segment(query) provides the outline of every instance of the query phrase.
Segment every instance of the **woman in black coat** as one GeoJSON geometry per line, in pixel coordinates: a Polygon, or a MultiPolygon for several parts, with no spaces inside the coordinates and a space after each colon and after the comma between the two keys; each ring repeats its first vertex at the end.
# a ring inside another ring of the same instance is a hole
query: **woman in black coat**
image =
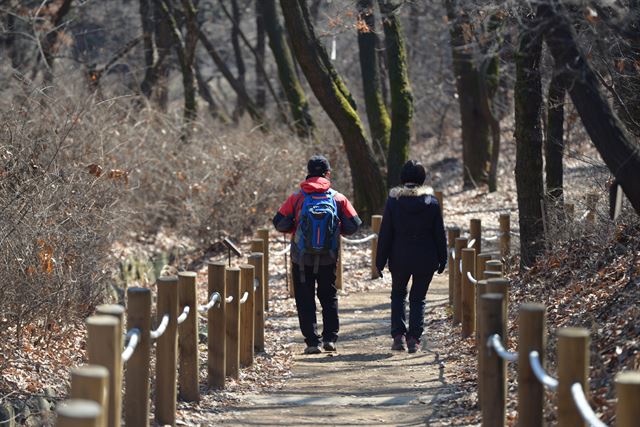
{"type": "Polygon", "coordinates": [[[378,240],[376,264],[381,276],[384,268],[388,261],[392,279],[391,304],[391,334],[393,338],[392,350],[405,351],[405,342],[411,354],[419,349],[424,323],[424,311],[427,291],[435,271],[443,273],[447,260],[446,238],[443,221],[439,205],[430,187],[423,186],[426,176],[425,168],[418,162],[410,160],[402,168],[400,179],[402,185],[391,190],[387,200],[378,240]],[[405,306],[408,282],[412,276],[413,281],[409,297],[410,309],[408,327],[406,319],[405,306]]]}

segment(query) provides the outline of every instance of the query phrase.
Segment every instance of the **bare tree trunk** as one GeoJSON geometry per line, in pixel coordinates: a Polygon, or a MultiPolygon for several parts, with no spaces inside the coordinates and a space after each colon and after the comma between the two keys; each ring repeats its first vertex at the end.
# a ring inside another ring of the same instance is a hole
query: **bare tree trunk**
{"type": "MultiPolygon", "coordinates": [[[[231,4],[232,22],[231,40],[235,57],[237,73],[237,79],[239,83],[246,88],[246,69],[240,44],[240,28],[242,15],[238,6],[237,0],[230,0],[231,4]]],[[[246,109],[246,105],[244,103],[245,99],[242,97],[238,97],[236,109],[234,112],[234,119],[237,119],[243,115],[246,109]]],[[[220,0],[221,4],[224,0],[220,0]]]]}
{"type": "Polygon", "coordinates": [[[391,130],[387,161],[387,186],[392,187],[398,185],[400,181],[400,170],[408,159],[413,115],[413,97],[408,72],[408,66],[404,36],[401,21],[397,12],[402,3],[394,0],[378,0],[383,20],[387,58],[387,62],[389,69],[389,84],[391,95],[391,130]]]}
{"type": "Polygon", "coordinates": [[[523,27],[519,36],[516,58],[516,81],[514,91],[515,114],[516,164],[515,172],[519,213],[521,260],[521,266],[531,266],[543,249],[543,215],[541,205],[543,197],[542,156],[542,138],[541,123],[542,103],[540,65],[542,46],[542,38],[535,27],[539,22],[524,15],[521,19],[523,27]]]}
{"type": "Polygon", "coordinates": [[[200,65],[196,57],[196,61],[194,65],[195,74],[198,87],[198,91],[200,95],[207,103],[209,112],[212,117],[225,123],[229,121],[229,118],[224,115],[217,104],[212,95],[209,86],[207,82],[203,76],[200,69],[200,65]]]}
{"type": "MultiPolygon", "coordinates": [[[[168,22],[164,17],[157,0],[154,0],[154,8],[153,12],[154,20],[154,36],[157,54],[157,62],[155,65],[157,71],[156,80],[154,86],[154,90],[156,94],[157,101],[162,111],[166,112],[168,108],[169,90],[168,85],[170,74],[170,70],[168,58],[171,52],[172,42],[171,29],[168,22]]],[[[166,6],[171,6],[171,3],[166,6]]]]}
{"type": "Polygon", "coordinates": [[[382,212],[386,196],[384,180],[375,161],[373,152],[366,138],[363,126],[357,113],[351,95],[333,67],[324,48],[316,36],[305,0],[280,0],[286,24],[297,60],[318,100],[341,134],[351,169],[356,206],[362,218],[369,218],[371,214],[382,212]]]}
{"type": "Polygon", "coordinates": [[[312,0],[311,6],[310,9],[310,13],[314,24],[316,24],[318,20],[319,16],[320,7],[322,0],[312,0]]]}
{"type": "Polygon", "coordinates": [[[564,116],[565,86],[562,78],[557,74],[553,76],[549,85],[547,101],[547,121],[545,145],[545,160],[546,192],[551,201],[558,206],[562,206],[563,202],[563,157],[564,143],[563,138],[564,116]]]}
{"type": "Polygon", "coordinates": [[[315,126],[310,114],[308,102],[295,70],[294,61],[278,17],[275,0],[257,0],[262,2],[262,9],[266,31],[269,37],[269,45],[275,59],[278,71],[279,79],[287,99],[297,134],[301,137],[312,137],[314,132],[315,126]]]}
{"type": "Polygon", "coordinates": [[[482,103],[480,92],[480,77],[477,69],[473,61],[473,56],[469,46],[472,42],[472,28],[469,16],[465,10],[461,8],[456,0],[444,0],[450,25],[453,65],[461,117],[463,154],[463,188],[469,188],[487,181],[487,165],[489,161],[489,125],[484,119],[481,109],[482,103]]]}
{"type": "Polygon", "coordinates": [[[589,135],[604,161],[619,183],[636,211],[640,215],[640,152],[637,145],[632,142],[625,133],[619,120],[601,91],[597,77],[576,42],[573,29],[565,17],[555,11],[562,8],[555,2],[543,2],[539,8],[539,15],[545,19],[545,39],[554,59],[556,72],[566,74],[568,91],[574,104],[589,135]]]}
{"type": "Polygon", "coordinates": [[[256,0],[255,6],[256,18],[256,45],[255,49],[256,55],[256,104],[259,109],[264,110],[266,106],[266,95],[265,80],[269,78],[263,72],[265,57],[265,35],[264,20],[262,10],[262,0],[256,0]]]}
{"type": "Polygon", "coordinates": [[[63,20],[69,12],[71,8],[72,0],[63,0],[53,17],[52,22],[52,29],[45,36],[41,44],[42,54],[45,67],[43,81],[45,85],[49,85],[53,80],[53,71],[54,55],[63,20]]]}
{"type": "Polygon", "coordinates": [[[388,114],[381,89],[381,82],[377,48],[379,39],[376,33],[374,7],[373,0],[359,0],[357,4],[359,16],[358,40],[360,64],[366,110],[374,151],[380,164],[386,162],[391,129],[391,121],[388,114]]]}

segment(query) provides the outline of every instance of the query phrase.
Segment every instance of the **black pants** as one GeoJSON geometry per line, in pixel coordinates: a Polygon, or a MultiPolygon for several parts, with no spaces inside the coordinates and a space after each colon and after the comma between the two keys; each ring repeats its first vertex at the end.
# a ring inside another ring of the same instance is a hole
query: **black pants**
{"type": "Polygon", "coordinates": [[[303,283],[299,265],[294,263],[292,270],[292,275],[294,287],[296,304],[301,331],[308,346],[314,346],[319,345],[321,340],[326,342],[330,341],[337,342],[339,327],[337,290],[335,285],[336,273],[336,264],[318,266],[318,270],[315,275],[313,266],[305,266],[305,279],[303,283]],[[321,337],[317,331],[316,302],[315,304],[316,284],[317,281],[317,295],[322,307],[323,331],[321,337]]]}
{"type": "Polygon", "coordinates": [[[391,306],[391,336],[406,335],[417,339],[421,338],[424,328],[424,311],[426,303],[426,295],[428,288],[433,276],[433,272],[419,275],[413,275],[413,281],[409,297],[409,302],[410,308],[408,329],[406,318],[406,304],[407,288],[409,280],[412,276],[410,273],[400,272],[393,272],[392,277],[391,306]]]}

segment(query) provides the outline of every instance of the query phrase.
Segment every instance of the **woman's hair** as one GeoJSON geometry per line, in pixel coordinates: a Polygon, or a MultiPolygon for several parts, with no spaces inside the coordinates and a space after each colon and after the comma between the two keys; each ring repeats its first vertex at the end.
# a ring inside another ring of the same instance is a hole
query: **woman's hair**
{"type": "Polygon", "coordinates": [[[415,160],[409,160],[403,165],[400,175],[400,180],[401,184],[413,183],[419,185],[423,185],[425,181],[426,177],[426,171],[423,165],[419,162],[415,160]]]}

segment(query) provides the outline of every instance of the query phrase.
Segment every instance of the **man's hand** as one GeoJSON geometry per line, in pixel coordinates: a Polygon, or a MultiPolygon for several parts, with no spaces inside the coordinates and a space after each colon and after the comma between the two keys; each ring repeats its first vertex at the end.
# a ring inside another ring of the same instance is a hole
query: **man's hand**
{"type": "Polygon", "coordinates": [[[446,267],[446,263],[440,263],[437,272],[438,274],[442,274],[444,271],[446,267]]]}
{"type": "Polygon", "coordinates": [[[383,275],[382,270],[385,268],[383,267],[382,269],[378,267],[377,267],[379,278],[383,279],[381,278],[383,278],[383,275]]]}

